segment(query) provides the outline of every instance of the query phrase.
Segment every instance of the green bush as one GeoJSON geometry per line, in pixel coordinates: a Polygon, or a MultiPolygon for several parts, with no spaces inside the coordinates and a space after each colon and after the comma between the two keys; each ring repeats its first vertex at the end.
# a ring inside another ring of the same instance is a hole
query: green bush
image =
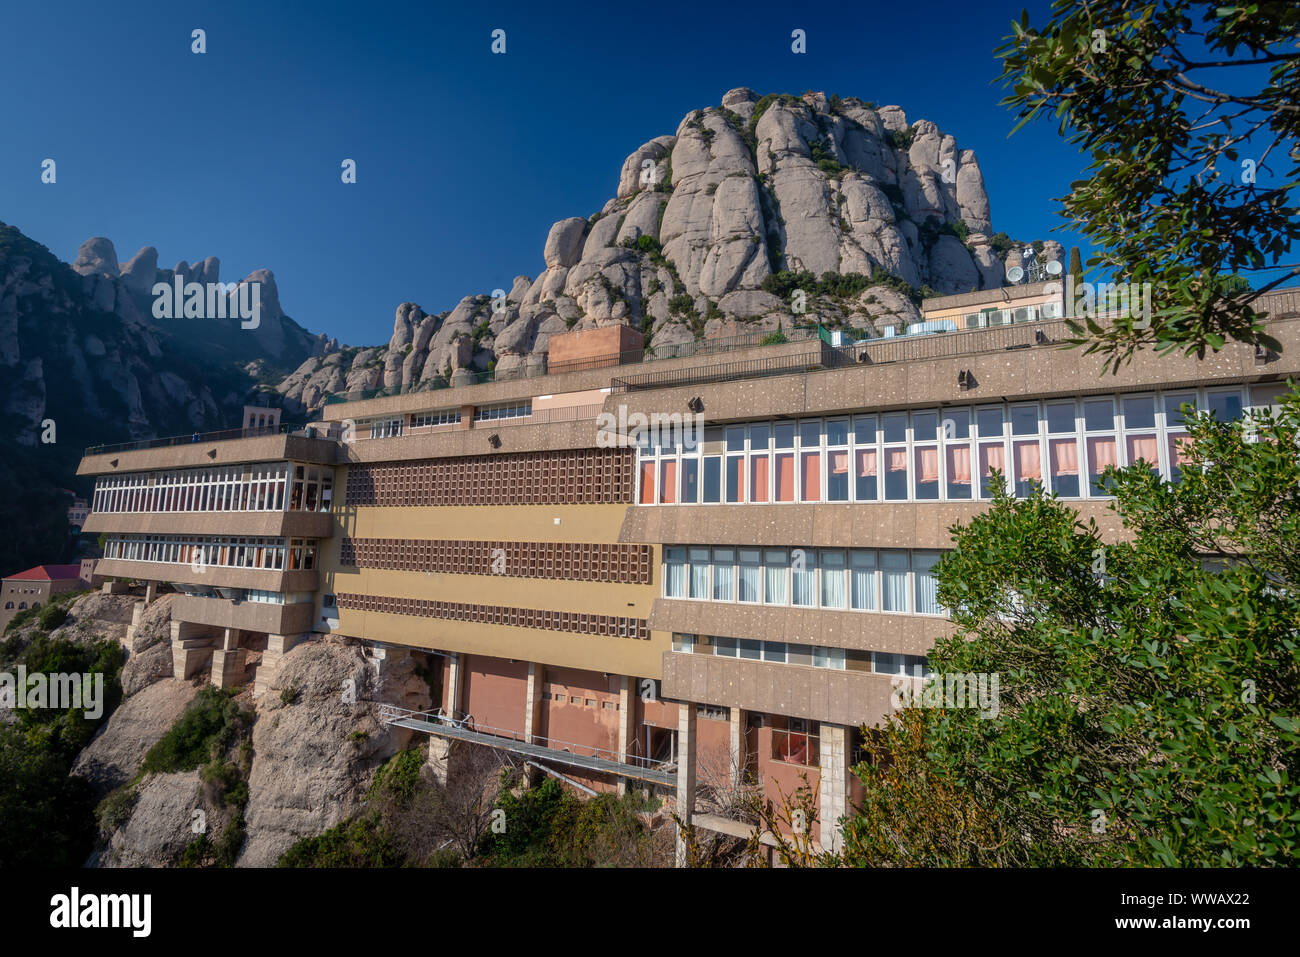
{"type": "Polygon", "coordinates": [[[144,773],[162,773],[194,770],[211,759],[214,749],[218,753],[231,746],[251,722],[251,715],[243,711],[233,699],[231,692],[209,685],[202,689],[177,721],[146,754],[142,767],[144,773]]]}
{"type": "Polygon", "coordinates": [[[38,623],[43,630],[51,631],[62,625],[68,617],[68,610],[61,605],[52,604],[40,609],[37,619],[38,623]]]}

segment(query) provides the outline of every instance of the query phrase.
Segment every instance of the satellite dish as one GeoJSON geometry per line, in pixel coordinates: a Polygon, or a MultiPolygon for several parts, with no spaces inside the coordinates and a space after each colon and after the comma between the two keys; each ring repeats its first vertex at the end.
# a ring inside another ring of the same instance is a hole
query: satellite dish
{"type": "Polygon", "coordinates": [[[1023,268],[1019,266],[1012,266],[1007,271],[1007,277],[1010,282],[1015,283],[1020,281],[1024,274],[1023,268]]]}
{"type": "Polygon", "coordinates": [[[1062,271],[1062,266],[1059,260],[1051,260],[1046,263],[1046,269],[1047,273],[1054,276],[1059,275],[1062,271]]]}

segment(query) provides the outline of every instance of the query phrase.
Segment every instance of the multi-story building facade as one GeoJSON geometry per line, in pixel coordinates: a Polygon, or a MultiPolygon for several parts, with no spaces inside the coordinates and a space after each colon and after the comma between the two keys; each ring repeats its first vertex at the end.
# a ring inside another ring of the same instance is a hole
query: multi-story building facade
{"type": "Polygon", "coordinates": [[[1144,461],[1170,481],[1179,475],[1184,402],[1227,418],[1274,401],[1300,367],[1300,290],[1270,296],[1270,333],[1285,346],[1281,357],[1234,344],[1203,360],[1142,354],[1112,375],[1099,358],[1059,348],[1066,335],[1059,293],[1041,284],[927,301],[922,328],[846,346],[812,334],[759,346],[758,339],[704,342],[652,361],[620,326],[559,339],[564,360],[545,375],[476,383],[463,374],[446,388],[395,395],[338,397],[311,430],[201,438],[163,447],[90,451],[80,473],[98,477],[87,531],[110,533],[99,574],[170,583],[187,594],[172,610],[176,674],[187,677],[210,665],[214,681],[265,684],[280,654],[313,632],[352,636],[387,654],[417,654],[436,664],[438,709],[430,714],[388,713],[393,721],[431,734],[430,758],[441,773],[456,773],[448,745],[457,739],[511,750],[589,789],[640,786],[658,789],[699,826],[743,833],[709,806],[710,798],[750,780],[777,802],[806,782],[819,796],[813,838],[835,847],[838,819],[850,809],[863,727],[887,719],[897,681],[927,674],[926,653],[952,626],[937,599],[934,567],[951,543],[948,529],[983,510],[998,472],[1017,495],[1039,484],[1070,502],[1109,536],[1122,535],[1098,476],[1106,466],[1144,461]]]}

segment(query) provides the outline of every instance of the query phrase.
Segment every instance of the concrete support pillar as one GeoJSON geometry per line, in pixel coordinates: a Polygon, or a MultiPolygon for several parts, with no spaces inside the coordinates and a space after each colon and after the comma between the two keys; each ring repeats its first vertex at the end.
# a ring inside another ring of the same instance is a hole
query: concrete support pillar
{"type": "Polygon", "coordinates": [[[133,647],[135,635],[141,625],[143,617],[147,607],[146,603],[142,602],[138,602],[133,605],[132,614],[132,623],[127,627],[126,636],[126,644],[128,648],[133,647]]]}
{"type": "Polygon", "coordinates": [[[738,789],[744,782],[744,775],[747,758],[745,729],[746,719],[746,711],[733,705],[730,709],[729,736],[729,784],[734,789],[738,789]]]}
{"type": "Polygon", "coordinates": [[[526,691],[524,726],[524,743],[533,743],[534,737],[538,735],[541,722],[542,689],[544,673],[544,667],[535,662],[529,663],[526,691]]]}
{"type": "MultiPolygon", "coordinates": [[[[619,727],[618,736],[619,760],[626,762],[632,751],[635,732],[634,714],[635,700],[633,690],[634,679],[628,676],[622,676],[619,694],[619,727]]],[[[620,777],[617,786],[618,796],[624,796],[632,783],[628,778],[620,777]]]]}
{"type": "Polygon", "coordinates": [[[435,735],[429,735],[428,758],[427,762],[431,769],[433,778],[441,787],[446,785],[448,777],[452,740],[435,735]]]}
{"type": "Polygon", "coordinates": [[[443,705],[444,713],[453,718],[459,718],[461,714],[461,669],[463,662],[463,655],[454,653],[448,656],[448,662],[447,679],[445,684],[443,705]]]}
{"type": "Polygon", "coordinates": [[[267,691],[278,677],[284,655],[295,646],[309,637],[307,633],[289,634],[267,634],[267,647],[257,668],[254,686],[254,698],[259,697],[267,691]]]}
{"type": "MultiPolygon", "coordinates": [[[[697,716],[695,702],[678,702],[678,715],[676,814],[683,823],[690,824],[694,815],[696,790],[696,739],[697,716]]],[[[687,865],[687,849],[682,828],[678,825],[675,856],[677,868],[687,865]]]]}
{"type": "Polygon", "coordinates": [[[246,649],[236,648],[220,648],[212,651],[211,683],[219,688],[229,688],[244,684],[246,677],[246,649]]]}
{"type": "Polygon", "coordinates": [[[819,748],[820,753],[819,818],[819,843],[824,851],[837,852],[843,847],[838,820],[847,814],[847,751],[849,739],[848,730],[844,725],[821,724],[819,748]]]}
{"type": "Polygon", "coordinates": [[[204,626],[182,621],[171,621],[171,627],[173,662],[173,677],[184,680],[188,680],[204,668],[212,660],[214,639],[204,626]]]}
{"type": "Polygon", "coordinates": [[[148,581],[146,584],[145,605],[151,604],[156,599],[157,595],[158,583],[153,581],[148,581]]]}
{"type": "Polygon", "coordinates": [[[223,632],[221,644],[221,649],[227,651],[236,649],[239,645],[239,629],[225,628],[223,632]]]}

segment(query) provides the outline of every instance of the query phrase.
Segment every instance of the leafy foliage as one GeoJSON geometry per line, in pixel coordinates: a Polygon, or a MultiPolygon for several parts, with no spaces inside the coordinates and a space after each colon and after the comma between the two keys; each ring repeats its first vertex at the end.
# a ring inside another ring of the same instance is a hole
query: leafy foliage
{"type": "Polygon", "coordinates": [[[1153,313],[1149,325],[1132,317],[1080,332],[1079,342],[1120,364],[1144,344],[1201,356],[1233,339],[1277,349],[1252,305],[1261,294],[1300,274],[1300,266],[1284,263],[1300,229],[1294,193],[1300,184],[1300,109],[1299,5],[1282,1],[1224,5],[1217,0],[1077,3],[1056,0],[1048,23],[1032,28],[1025,12],[996,54],[1004,60],[1001,78],[1010,92],[1003,101],[1021,118],[1016,129],[1040,115],[1055,114],[1061,134],[1092,158],[1086,174],[1061,201],[1061,215],[1099,249],[1088,265],[1125,283],[1153,283],[1153,313]],[[1285,266],[1285,274],[1245,295],[1225,292],[1215,282],[1220,275],[1285,266]]]}
{"type": "Polygon", "coordinates": [[[178,720],[147,752],[142,767],[143,773],[186,771],[195,769],[235,743],[251,721],[252,715],[242,710],[234,700],[231,691],[208,685],[199,691],[178,720]]]}

